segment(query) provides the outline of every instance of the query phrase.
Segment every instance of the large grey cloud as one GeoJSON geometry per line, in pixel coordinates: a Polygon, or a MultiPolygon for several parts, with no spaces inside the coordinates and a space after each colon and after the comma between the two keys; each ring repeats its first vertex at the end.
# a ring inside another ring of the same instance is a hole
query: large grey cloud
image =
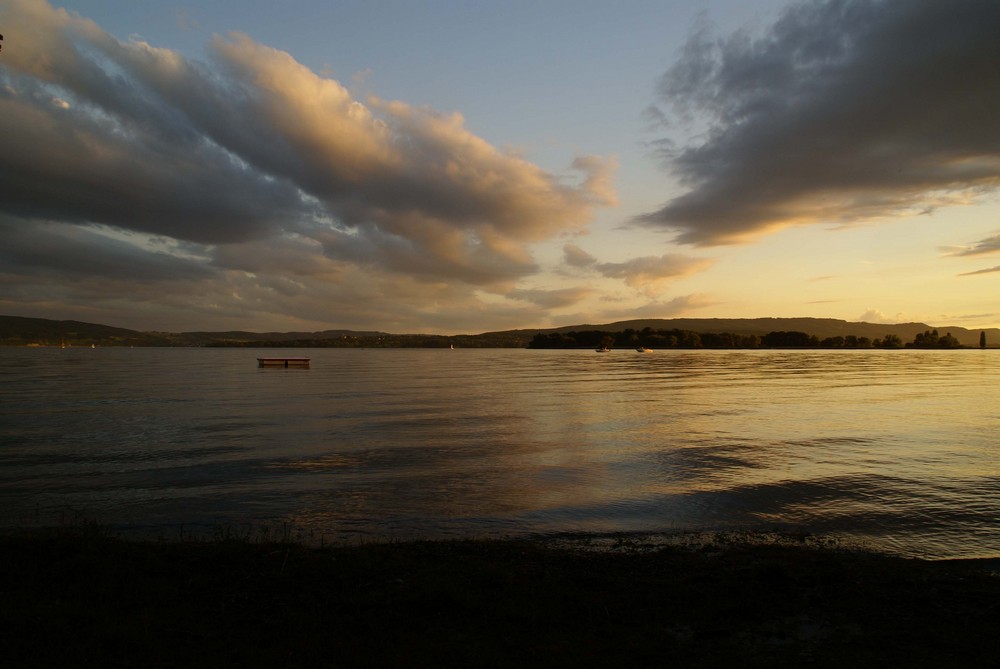
{"type": "Polygon", "coordinates": [[[28,226],[21,221],[0,215],[0,262],[6,272],[27,271],[73,281],[89,277],[96,277],[133,282],[151,283],[167,280],[197,280],[214,278],[217,273],[214,269],[196,260],[141,247],[100,233],[99,229],[42,221],[31,221],[28,226]]]}
{"type": "MultiPolygon", "coordinates": [[[[566,169],[578,177],[575,183],[494,147],[465,128],[463,117],[376,98],[358,100],[339,82],[316,74],[290,56],[239,34],[215,37],[209,45],[209,60],[203,63],[143,42],[117,40],[93,22],[38,0],[3,0],[0,17],[7,39],[0,63],[0,216],[19,244],[5,254],[5,286],[53,280],[62,267],[67,278],[88,272],[78,257],[99,248],[89,266],[102,281],[117,279],[202,281],[197,291],[219,297],[265,291],[309,291],[329,304],[342,304],[337,295],[373,300],[372,291],[354,292],[363,274],[371,284],[399,290],[389,275],[466,288],[447,296],[468,311],[478,287],[503,293],[537,270],[530,244],[585,227],[598,207],[614,203],[612,159],[578,156],[566,169]],[[164,240],[174,249],[186,245],[186,253],[161,253],[164,240]],[[97,234],[102,226],[118,235],[97,234]]],[[[433,302],[444,287],[436,284],[413,294],[428,296],[422,313],[443,313],[433,302]]],[[[303,297],[316,319],[319,301],[303,297]]],[[[85,280],[73,290],[82,299],[85,280]]],[[[394,303],[386,312],[407,311],[394,303]]],[[[244,308],[232,302],[234,316],[244,308]]]]}
{"type": "Polygon", "coordinates": [[[704,24],[692,33],[679,59],[659,83],[660,102],[652,115],[682,124],[686,122],[702,133],[694,143],[676,149],[665,140],[662,154],[688,191],[638,220],[678,231],[678,241],[702,245],[740,242],[779,227],[820,222],[845,222],[926,211],[942,205],[967,202],[1000,184],[1000,3],[983,0],[826,0],[793,4],[761,35],[743,31],[717,39],[704,24]]]}

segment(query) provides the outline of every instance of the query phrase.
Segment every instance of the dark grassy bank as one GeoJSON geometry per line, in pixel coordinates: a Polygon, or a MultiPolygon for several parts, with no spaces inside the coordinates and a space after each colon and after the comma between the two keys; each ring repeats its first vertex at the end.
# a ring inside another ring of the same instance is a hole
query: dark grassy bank
{"type": "Polygon", "coordinates": [[[743,544],[634,551],[581,551],[524,541],[419,542],[323,548],[230,541],[141,543],[123,541],[92,532],[63,532],[38,536],[19,534],[0,537],[0,656],[6,666],[727,666],[852,666],[1000,667],[1000,560],[928,562],[796,546],[743,544]]]}

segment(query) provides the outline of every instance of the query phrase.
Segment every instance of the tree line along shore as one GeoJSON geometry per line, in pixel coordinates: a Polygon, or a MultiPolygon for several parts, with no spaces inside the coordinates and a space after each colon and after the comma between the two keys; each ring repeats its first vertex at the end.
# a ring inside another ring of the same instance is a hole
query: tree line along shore
{"type": "MultiPolygon", "coordinates": [[[[872,339],[864,336],[840,335],[823,338],[800,331],[774,331],[762,336],[753,334],[745,335],[726,332],[718,333],[696,332],[677,329],[657,330],[646,328],[642,330],[629,329],[612,333],[598,330],[542,333],[537,334],[528,344],[528,348],[545,349],[601,348],[608,349],[616,347],[673,348],[697,349],[701,348],[722,349],[793,348],[858,349],[890,349],[911,348],[950,349],[967,348],[949,333],[941,334],[936,329],[918,333],[912,342],[905,342],[896,334],[887,334],[881,338],[872,339]]],[[[980,336],[980,348],[986,348],[985,331],[980,336]]]]}

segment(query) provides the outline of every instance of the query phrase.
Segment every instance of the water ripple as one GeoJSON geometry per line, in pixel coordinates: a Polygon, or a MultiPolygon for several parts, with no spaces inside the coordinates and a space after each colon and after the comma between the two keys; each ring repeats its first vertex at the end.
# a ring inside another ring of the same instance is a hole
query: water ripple
{"type": "Polygon", "coordinates": [[[470,536],[525,533],[794,529],[857,539],[884,550],[935,557],[1000,555],[996,502],[1000,497],[1000,354],[993,351],[662,351],[641,355],[630,352],[467,350],[312,350],[310,370],[258,370],[254,351],[209,349],[0,349],[0,522],[38,523],[69,507],[122,527],[204,526],[210,523],[282,522],[334,537],[470,536]]]}

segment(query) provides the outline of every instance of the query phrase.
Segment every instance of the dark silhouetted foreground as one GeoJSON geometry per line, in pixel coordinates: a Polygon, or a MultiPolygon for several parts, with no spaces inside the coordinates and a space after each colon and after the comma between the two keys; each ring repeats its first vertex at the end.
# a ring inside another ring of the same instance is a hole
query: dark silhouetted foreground
{"type": "Polygon", "coordinates": [[[638,551],[582,551],[523,541],[418,542],[323,548],[232,541],[140,543],[107,538],[98,533],[74,532],[0,537],[0,656],[6,666],[666,666],[905,666],[996,667],[1000,658],[1000,560],[928,562],[824,549],[745,544],[638,551]]]}

